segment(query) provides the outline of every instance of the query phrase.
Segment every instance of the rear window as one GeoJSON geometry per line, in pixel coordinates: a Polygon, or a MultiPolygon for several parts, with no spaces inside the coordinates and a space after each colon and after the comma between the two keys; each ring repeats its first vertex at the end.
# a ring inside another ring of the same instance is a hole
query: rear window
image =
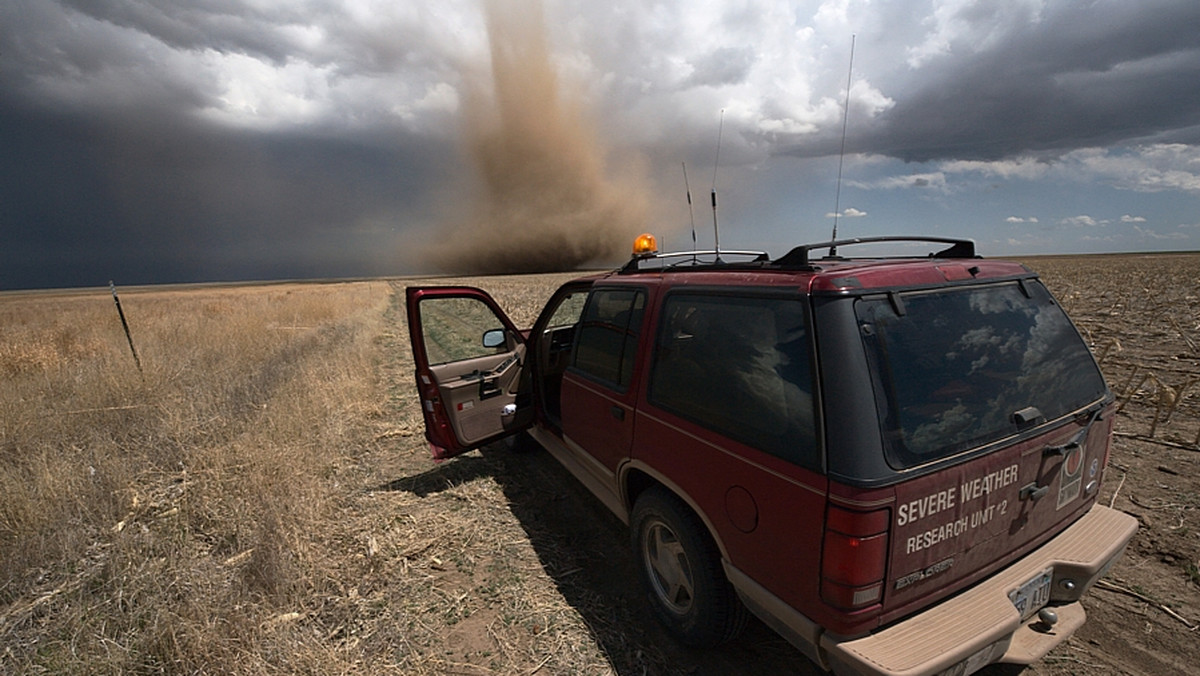
{"type": "Polygon", "coordinates": [[[855,308],[867,354],[877,379],[876,398],[891,465],[901,469],[939,459],[1019,432],[1017,411],[1029,419],[1032,406],[1046,420],[1052,420],[1092,404],[1107,393],[1106,385],[1087,347],[1061,308],[1038,281],[860,298],[855,308]]]}

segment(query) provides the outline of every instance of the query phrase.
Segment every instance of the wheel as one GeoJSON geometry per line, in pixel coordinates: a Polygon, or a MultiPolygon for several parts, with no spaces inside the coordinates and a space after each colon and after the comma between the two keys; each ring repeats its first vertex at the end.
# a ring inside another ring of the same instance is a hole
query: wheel
{"type": "Polygon", "coordinates": [[[637,565],[655,614],[665,626],[685,644],[696,646],[709,646],[733,639],[745,625],[747,612],[723,573],[717,548],[697,515],[676,497],[662,489],[655,488],[647,491],[637,500],[631,517],[632,543],[637,565]]]}

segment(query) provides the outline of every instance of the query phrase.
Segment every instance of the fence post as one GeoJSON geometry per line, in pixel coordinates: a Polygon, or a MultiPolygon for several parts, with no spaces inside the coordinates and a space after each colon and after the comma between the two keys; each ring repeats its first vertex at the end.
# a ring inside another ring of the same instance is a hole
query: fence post
{"type": "Polygon", "coordinates": [[[140,374],[144,375],[139,357],[133,343],[128,325],[120,303],[114,283],[110,279],[110,288],[132,355],[140,374]]]}

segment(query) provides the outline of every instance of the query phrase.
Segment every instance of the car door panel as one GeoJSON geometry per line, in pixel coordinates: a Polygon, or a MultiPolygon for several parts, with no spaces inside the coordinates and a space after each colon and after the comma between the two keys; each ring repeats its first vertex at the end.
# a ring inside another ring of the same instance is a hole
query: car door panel
{"type": "Polygon", "coordinates": [[[627,457],[632,442],[636,396],[636,366],[647,294],[645,288],[629,286],[601,287],[594,288],[589,298],[576,336],[572,361],[562,380],[562,423],[564,436],[592,457],[603,468],[608,480],[613,482],[618,465],[627,457]]]}
{"type": "Polygon", "coordinates": [[[527,428],[533,419],[532,406],[517,406],[522,400],[520,388],[526,348],[525,339],[490,296],[484,291],[470,287],[407,287],[406,304],[418,389],[421,395],[426,431],[435,459],[452,457],[527,428]],[[503,340],[490,345],[488,333],[498,337],[502,331],[503,340]]]}
{"type": "Polygon", "coordinates": [[[512,353],[498,355],[434,366],[430,370],[441,398],[451,415],[451,423],[457,438],[462,445],[471,446],[489,438],[508,433],[507,425],[515,416],[504,414],[505,407],[511,405],[515,407],[517,378],[525,347],[521,345],[512,353]]]}

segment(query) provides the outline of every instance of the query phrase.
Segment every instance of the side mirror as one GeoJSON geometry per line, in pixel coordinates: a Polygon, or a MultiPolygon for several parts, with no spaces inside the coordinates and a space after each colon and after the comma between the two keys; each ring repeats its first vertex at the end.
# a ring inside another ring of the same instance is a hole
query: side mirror
{"type": "Polygon", "coordinates": [[[485,331],[482,337],[482,345],[486,348],[496,348],[506,345],[506,340],[505,331],[501,328],[485,331]]]}

